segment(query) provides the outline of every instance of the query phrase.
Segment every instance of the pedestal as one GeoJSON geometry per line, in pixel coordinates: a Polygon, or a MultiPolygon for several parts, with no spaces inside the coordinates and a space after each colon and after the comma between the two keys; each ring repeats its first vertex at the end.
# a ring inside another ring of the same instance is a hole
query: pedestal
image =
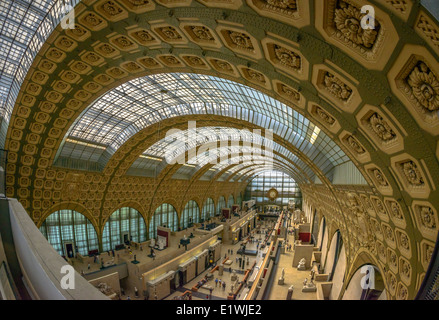
{"type": "Polygon", "coordinates": [[[316,286],[313,283],[311,286],[307,286],[309,285],[303,287],[302,290],[302,292],[316,292],[317,290],[316,286]]]}
{"type": "Polygon", "coordinates": [[[292,300],[293,290],[293,285],[292,285],[288,288],[288,292],[287,295],[286,300],[292,300]]]}
{"type": "Polygon", "coordinates": [[[218,275],[221,276],[223,275],[224,267],[223,265],[219,265],[218,271],[218,275]]]}

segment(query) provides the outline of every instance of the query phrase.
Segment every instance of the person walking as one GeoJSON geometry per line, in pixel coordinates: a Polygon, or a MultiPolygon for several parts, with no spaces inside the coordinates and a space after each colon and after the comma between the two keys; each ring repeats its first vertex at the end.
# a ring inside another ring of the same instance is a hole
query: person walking
{"type": "Polygon", "coordinates": [[[215,287],[217,287],[218,283],[218,278],[216,278],[215,281],[215,287]]]}

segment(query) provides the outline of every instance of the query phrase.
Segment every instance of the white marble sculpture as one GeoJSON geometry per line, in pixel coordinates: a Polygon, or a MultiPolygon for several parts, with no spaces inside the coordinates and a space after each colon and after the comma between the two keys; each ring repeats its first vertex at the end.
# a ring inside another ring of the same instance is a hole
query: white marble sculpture
{"type": "Polygon", "coordinates": [[[303,285],[302,292],[314,292],[316,291],[316,287],[312,279],[309,282],[307,278],[304,279],[303,285]]]}
{"type": "Polygon", "coordinates": [[[297,268],[299,270],[305,270],[306,268],[305,266],[306,260],[307,259],[303,258],[299,261],[299,264],[297,268]]]}
{"type": "Polygon", "coordinates": [[[155,247],[155,239],[153,238],[152,240],[151,238],[150,247],[155,247]]]}

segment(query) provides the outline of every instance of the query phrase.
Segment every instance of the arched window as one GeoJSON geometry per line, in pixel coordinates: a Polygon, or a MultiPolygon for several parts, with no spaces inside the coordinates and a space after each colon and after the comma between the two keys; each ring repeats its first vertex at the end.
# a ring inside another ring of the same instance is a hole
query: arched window
{"type": "Polygon", "coordinates": [[[226,207],[226,204],[225,199],[222,195],[218,200],[217,207],[216,215],[220,215],[221,213],[221,209],[226,207]]]}
{"type": "Polygon", "coordinates": [[[177,213],[174,207],[170,204],[164,203],[156,209],[154,214],[149,224],[149,239],[156,238],[157,234],[157,226],[165,226],[173,231],[177,231],[178,222],[178,218],[177,213]]]}
{"type": "Polygon", "coordinates": [[[200,214],[199,213],[199,209],[198,205],[194,200],[190,200],[186,205],[182,213],[180,220],[180,227],[181,229],[185,229],[189,227],[194,223],[198,223],[200,214]]]}
{"type": "Polygon", "coordinates": [[[201,217],[203,221],[207,220],[215,215],[215,209],[214,202],[212,198],[208,198],[205,202],[202,211],[202,215],[201,217]]]}
{"type": "Polygon", "coordinates": [[[95,250],[99,249],[97,234],[92,224],[85,216],[78,212],[73,210],[59,210],[48,216],[41,226],[40,230],[50,243],[60,255],[69,256],[70,247],[74,251],[78,252],[82,255],[88,255],[89,251],[95,250]]]}
{"type": "Polygon", "coordinates": [[[128,207],[124,207],[117,210],[111,215],[104,228],[102,242],[103,250],[108,251],[115,248],[116,245],[127,243],[129,241],[140,242],[146,241],[146,225],[144,220],[140,213],[135,209],[128,207]]]}
{"type": "Polygon", "coordinates": [[[234,203],[234,199],[233,195],[230,195],[228,199],[228,203],[227,206],[228,208],[232,208],[232,207],[234,203]]]}

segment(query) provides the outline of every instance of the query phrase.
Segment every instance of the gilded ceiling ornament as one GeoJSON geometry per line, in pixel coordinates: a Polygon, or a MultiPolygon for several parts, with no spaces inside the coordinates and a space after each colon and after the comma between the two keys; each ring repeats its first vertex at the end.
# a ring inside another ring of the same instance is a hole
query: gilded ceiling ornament
{"type": "Polygon", "coordinates": [[[106,1],[101,7],[106,13],[112,16],[114,16],[123,12],[120,7],[116,5],[117,4],[112,1],[106,1]]]}
{"type": "Polygon", "coordinates": [[[168,62],[170,64],[177,65],[181,63],[175,58],[176,57],[171,56],[163,56],[162,58],[168,62]]]}
{"type": "Polygon", "coordinates": [[[391,228],[387,226],[384,226],[385,235],[388,240],[392,242],[394,242],[395,239],[394,236],[393,232],[391,228]]]}
{"type": "Polygon", "coordinates": [[[52,91],[47,94],[47,99],[50,101],[57,102],[60,98],[60,94],[57,92],[52,91]]]}
{"type": "Polygon", "coordinates": [[[39,72],[35,72],[33,76],[34,81],[40,82],[44,81],[45,77],[46,78],[45,74],[39,72]]]}
{"type": "Polygon", "coordinates": [[[426,227],[432,229],[436,229],[436,220],[433,211],[430,207],[422,206],[420,209],[420,216],[422,224],[426,227]]]}
{"type": "Polygon", "coordinates": [[[92,52],[87,53],[84,57],[84,58],[88,60],[89,60],[90,63],[97,63],[95,62],[99,61],[100,57],[96,54],[92,52]]]}
{"type": "Polygon", "coordinates": [[[336,120],[323,110],[319,107],[316,107],[315,111],[318,116],[326,123],[330,125],[332,125],[334,124],[336,120]]]}
{"type": "Polygon", "coordinates": [[[65,37],[61,37],[57,42],[58,42],[58,44],[66,48],[68,48],[72,46],[73,45],[73,41],[65,37]]]}
{"type": "Polygon", "coordinates": [[[251,39],[249,36],[243,33],[232,31],[228,31],[230,39],[237,47],[245,50],[252,51],[254,50],[251,39]]]}
{"type": "Polygon", "coordinates": [[[388,184],[381,171],[377,169],[374,169],[373,172],[373,174],[377,182],[382,186],[388,186],[388,184]]]}
{"type": "Polygon", "coordinates": [[[145,30],[142,30],[135,32],[133,35],[139,39],[140,40],[146,42],[154,41],[156,39],[150,35],[150,33],[145,30]]]}
{"type": "Polygon", "coordinates": [[[119,46],[124,48],[129,47],[133,45],[133,42],[132,42],[126,37],[124,35],[113,40],[119,46]]]}
{"type": "Polygon", "coordinates": [[[354,137],[350,135],[346,140],[347,140],[348,144],[353,150],[354,151],[358,154],[362,154],[366,152],[366,151],[357,141],[354,137]]]}
{"type": "Polygon", "coordinates": [[[77,92],[76,96],[80,99],[84,99],[88,98],[89,94],[86,92],[81,90],[77,92]]]}
{"type": "Polygon", "coordinates": [[[169,40],[181,40],[182,38],[180,34],[178,33],[176,29],[170,26],[169,27],[165,27],[159,28],[160,32],[169,40]]]}
{"type": "Polygon", "coordinates": [[[407,235],[403,233],[401,233],[399,239],[400,237],[400,243],[403,248],[408,250],[409,248],[409,240],[407,235]]]}
{"type": "Polygon", "coordinates": [[[23,103],[28,104],[30,104],[34,102],[34,98],[28,95],[25,95],[23,98],[23,103]]]}
{"type": "Polygon", "coordinates": [[[248,76],[253,80],[262,83],[266,83],[264,75],[251,69],[247,69],[248,76]]]}
{"type": "Polygon", "coordinates": [[[429,69],[425,63],[421,63],[414,68],[407,79],[407,82],[411,89],[413,94],[416,99],[421,105],[425,112],[431,112],[439,110],[439,82],[433,72],[429,69]]]}
{"type": "Polygon", "coordinates": [[[66,80],[68,80],[72,81],[76,79],[77,78],[77,74],[73,72],[69,71],[68,71],[64,73],[63,76],[66,80]]]}
{"type": "Polygon", "coordinates": [[[132,5],[137,6],[143,6],[147,4],[149,4],[149,0],[128,0],[132,5]]]}
{"type": "Polygon", "coordinates": [[[232,71],[233,71],[233,69],[230,64],[224,61],[219,60],[215,60],[217,66],[221,69],[229,72],[232,71]]]}
{"type": "Polygon", "coordinates": [[[288,96],[297,101],[301,100],[300,99],[300,94],[295,90],[287,86],[283,85],[281,85],[281,91],[287,95],[288,96]]]}
{"type": "Polygon", "coordinates": [[[97,84],[93,82],[88,82],[90,83],[86,84],[85,89],[91,91],[97,90],[99,88],[99,84],[98,86],[97,84]]]}
{"type": "Polygon", "coordinates": [[[413,161],[409,161],[402,164],[402,169],[405,176],[409,183],[416,186],[420,186],[424,185],[424,182],[419,170],[416,165],[413,161]]]}
{"type": "Polygon", "coordinates": [[[103,44],[103,45],[99,47],[99,51],[100,49],[103,53],[108,55],[114,53],[115,51],[115,49],[113,47],[108,44],[103,44]]]}
{"type": "Polygon", "coordinates": [[[391,208],[391,212],[394,217],[398,219],[403,219],[403,216],[399,205],[395,202],[391,202],[390,204],[391,208]]]}
{"type": "Polygon", "coordinates": [[[88,65],[85,64],[79,61],[75,63],[75,69],[77,69],[79,71],[83,71],[87,69],[88,65]]]}
{"type": "Polygon", "coordinates": [[[432,246],[428,245],[426,245],[426,249],[425,260],[428,264],[430,262],[434,251],[434,248],[432,246]]]}
{"type": "Polygon", "coordinates": [[[133,62],[129,62],[127,63],[123,66],[131,72],[139,71],[141,68],[140,66],[133,62]]]}
{"type": "Polygon", "coordinates": [[[199,66],[204,66],[205,64],[199,57],[193,56],[188,56],[187,58],[191,64],[199,66]]]}
{"type": "Polygon", "coordinates": [[[274,49],[276,56],[280,63],[286,66],[287,67],[294,69],[300,69],[301,65],[301,57],[295,53],[285,48],[278,45],[274,45],[274,49]]]}
{"type": "Polygon", "coordinates": [[[384,119],[376,113],[374,113],[369,119],[369,123],[371,127],[371,128],[379,138],[385,142],[386,142],[393,139],[397,136],[396,135],[384,119]]]}
{"type": "Polygon", "coordinates": [[[297,1],[295,0],[265,0],[268,5],[273,7],[276,8],[283,9],[286,11],[297,11],[297,1]]]}
{"type": "Polygon", "coordinates": [[[206,41],[213,41],[214,39],[214,38],[210,32],[209,29],[203,26],[192,26],[190,27],[193,33],[198,39],[206,41]]]}
{"type": "Polygon", "coordinates": [[[147,67],[155,67],[159,65],[154,59],[150,58],[143,58],[138,61],[140,62],[147,67]]]}
{"type": "Polygon", "coordinates": [[[347,196],[349,209],[350,208],[356,216],[361,214],[363,211],[363,210],[358,200],[356,195],[352,193],[348,193],[347,196]]]}
{"type": "Polygon", "coordinates": [[[85,23],[93,27],[97,26],[103,22],[103,20],[98,17],[98,16],[93,13],[90,13],[85,16],[84,17],[83,19],[85,23]]]}
{"type": "Polygon", "coordinates": [[[72,99],[67,102],[66,106],[72,109],[77,109],[81,104],[82,103],[77,100],[72,99]]]}
{"type": "Polygon", "coordinates": [[[52,48],[52,49],[48,51],[47,56],[50,60],[51,57],[53,60],[57,60],[61,58],[63,54],[62,52],[54,48],[52,48]]]}
{"type": "Polygon", "coordinates": [[[411,271],[411,267],[410,265],[406,260],[402,259],[401,262],[400,266],[401,272],[405,277],[409,278],[410,276],[411,271]]]}
{"type": "Polygon", "coordinates": [[[83,28],[81,27],[77,24],[76,23],[73,29],[68,29],[71,34],[77,37],[81,37],[85,35],[87,31],[83,28]]]}
{"type": "Polygon", "coordinates": [[[58,83],[57,81],[56,88],[57,89],[62,91],[65,90],[67,88],[67,84],[63,82],[59,81],[58,83]]]}
{"type": "MultiPolygon", "coordinates": [[[[361,26],[361,21],[364,16],[359,9],[346,2],[342,0],[338,2],[338,8],[335,9],[335,15],[334,20],[336,29],[340,31],[343,37],[351,41],[356,45],[360,45],[366,48],[371,48],[373,45],[377,37],[377,25],[375,29],[363,29],[361,26]]],[[[377,24],[377,21],[374,22],[377,24]]]]}
{"type": "Polygon", "coordinates": [[[328,72],[325,72],[323,85],[324,84],[326,90],[335,97],[345,102],[349,99],[352,94],[352,89],[335,76],[328,72]]]}
{"type": "Polygon", "coordinates": [[[52,69],[54,65],[53,63],[46,60],[45,60],[41,63],[41,67],[44,69],[48,70],[48,71],[52,69]]]}
{"type": "Polygon", "coordinates": [[[401,285],[398,292],[398,299],[402,300],[406,300],[408,295],[408,291],[406,287],[401,285]]]}
{"type": "Polygon", "coordinates": [[[382,233],[380,225],[378,221],[374,220],[372,220],[374,225],[374,230],[375,228],[376,233],[380,234],[382,233]]]}
{"type": "Polygon", "coordinates": [[[27,91],[31,92],[29,93],[34,93],[38,92],[38,91],[40,88],[40,86],[36,84],[32,83],[27,86],[27,91]]]}
{"type": "Polygon", "coordinates": [[[389,261],[393,266],[397,266],[397,257],[395,252],[394,251],[390,251],[389,249],[390,254],[389,255],[389,261]]]}

